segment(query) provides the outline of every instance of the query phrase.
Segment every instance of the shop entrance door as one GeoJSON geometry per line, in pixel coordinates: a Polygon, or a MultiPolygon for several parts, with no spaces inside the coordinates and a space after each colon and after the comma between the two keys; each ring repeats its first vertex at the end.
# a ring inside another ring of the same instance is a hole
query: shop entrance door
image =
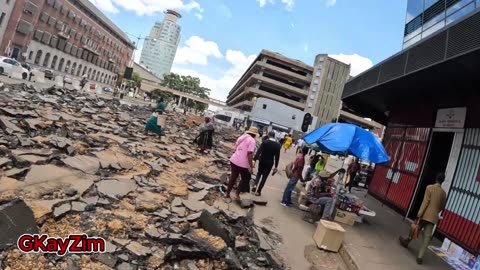
{"type": "Polygon", "coordinates": [[[414,197],[413,202],[410,207],[410,210],[407,217],[414,220],[421,206],[425,192],[427,186],[435,183],[435,178],[437,173],[442,172],[446,173],[447,166],[450,158],[455,137],[455,132],[437,132],[433,131],[430,144],[426,161],[425,160],[423,171],[417,185],[417,188],[414,197]]]}

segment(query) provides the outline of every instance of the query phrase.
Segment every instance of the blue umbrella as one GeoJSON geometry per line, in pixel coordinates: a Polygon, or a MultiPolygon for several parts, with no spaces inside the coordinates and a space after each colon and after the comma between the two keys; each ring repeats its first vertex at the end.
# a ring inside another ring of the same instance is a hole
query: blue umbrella
{"type": "Polygon", "coordinates": [[[346,153],[363,160],[367,160],[374,163],[384,163],[390,161],[385,150],[379,139],[370,132],[362,128],[352,124],[332,123],[323,126],[304,136],[303,138],[307,144],[317,144],[322,151],[333,153],[346,153]]]}

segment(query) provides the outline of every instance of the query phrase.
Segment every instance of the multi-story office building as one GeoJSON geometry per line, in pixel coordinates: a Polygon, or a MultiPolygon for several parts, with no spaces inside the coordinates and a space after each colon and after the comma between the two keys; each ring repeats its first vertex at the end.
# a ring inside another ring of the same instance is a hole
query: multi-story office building
{"type": "Polygon", "coordinates": [[[251,110],[257,97],[263,97],[280,102],[318,117],[317,126],[335,121],[339,116],[341,106],[340,102],[343,86],[349,75],[350,66],[332,58],[325,54],[321,54],[316,57],[314,67],[297,60],[291,59],[277,53],[263,50],[232,89],[227,98],[227,105],[247,111],[251,110]]]}
{"type": "Polygon", "coordinates": [[[404,37],[403,48],[406,48],[425,38],[438,31],[446,26],[470,13],[480,6],[480,0],[408,0],[405,30],[404,33],[404,37]]]}
{"type": "Polygon", "coordinates": [[[180,39],[180,33],[181,27],[176,22],[181,16],[179,13],[172,10],[166,10],[164,19],[160,22],[156,22],[151,31],[149,36],[145,39],[140,60],[140,64],[148,68],[152,73],[161,78],[166,74],[170,73],[180,39]]]}
{"type": "MultiPolygon", "coordinates": [[[[15,5],[15,0],[0,0],[0,43],[3,39],[3,37],[6,30],[9,19],[13,9],[14,3],[15,5]]],[[[1,54],[4,54],[9,52],[3,52],[2,50],[1,54]]]]}
{"type": "Polygon", "coordinates": [[[88,0],[48,0],[42,1],[16,0],[0,47],[0,51],[9,53],[12,58],[30,63],[36,66],[52,69],[64,74],[69,74],[73,76],[81,76],[86,75],[90,80],[110,84],[114,84],[119,73],[123,73],[132,55],[134,47],[124,32],[113,23],[88,0]]]}
{"type": "MultiPolygon", "coordinates": [[[[418,41],[347,82],[344,89],[343,100],[346,107],[357,114],[374,119],[386,125],[384,144],[391,162],[377,165],[368,192],[392,207],[411,220],[416,218],[424,198],[426,187],[435,182],[436,173],[445,173],[446,177],[442,187],[447,193],[446,207],[441,214],[443,218],[437,225],[435,234],[449,239],[477,257],[480,253],[480,82],[478,74],[480,66],[480,16],[479,1],[468,0],[458,1],[417,1],[409,1],[407,23],[418,21],[417,26],[411,28],[409,33],[418,32],[415,36],[418,41]],[[429,33],[426,25],[440,29],[433,33],[429,33]]],[[[450,266],[437,266],[437,269],[446,269],[450,266]]],[[[465,254],[457,246],[456,251],[465,254]]]]}
{"type": "Polygon", "coordinates": [[[316,125],[317,126],[337,121],[340,116],[341,104],[341,96],[343,92],[344,85],[350,73],[350,66],[344,63],[330,57],[326,54],[321,54],[316,56],[314,64],[314,70],[313,77],[310,88],[310,93],[305,111],[310,113],[318,118],[316,125]]]}

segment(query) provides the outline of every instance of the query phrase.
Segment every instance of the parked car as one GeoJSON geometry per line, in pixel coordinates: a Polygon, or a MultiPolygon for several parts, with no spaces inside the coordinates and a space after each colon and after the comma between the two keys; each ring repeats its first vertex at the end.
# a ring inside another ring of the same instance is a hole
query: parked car
{"type": "Polygon", "coordinates": [[[111,93],[112,91],[113,90],[109,87],[104,87],[103,90],[104,92],[111,93]]]}
{"type": "Polygon", "coordinates": [[[68,76],[64,76],[63,80],[64,84],[72,84],[72,78],[68,76]]]}
{"type": "Polygon", "coordinates": [[[28,76],[28,71],[21,66],[19,62],[14,59],[5,57],[0,57],[0,74],[4,74],[4,73],[10,76],[14,72],[22,72],[22,78],[27,78],[28,76]]]}
{"type": "Polygon", "coordinates": [[[46,69],[43,71],[45,75],[44,74],[45,79],[54,80],[54,75],[52,70],[46,69]]]}

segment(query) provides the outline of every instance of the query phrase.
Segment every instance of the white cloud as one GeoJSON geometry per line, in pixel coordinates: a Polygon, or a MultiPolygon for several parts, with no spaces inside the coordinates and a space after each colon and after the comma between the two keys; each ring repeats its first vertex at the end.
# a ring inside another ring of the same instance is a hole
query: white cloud
{"type": "Polygon", "coordinates": [[[185,42],[185,46],[178,48],[175,58],[174,63],[179,64],[189,64],[208,65],[208,57],[222,58],[223,56],[219,49],[218,44],[212,41],[207,41],[200,37],[196,36],[192,36],[187,40],[185,42]]]}
{"type": "Polygon", "coordinates": [[[309,44],[307,43],[308,44],[304,44],[304,51],[307,52],[309,51],[309,44]]]}
{"type": "Polygon", "coordinates": [[[329,56],[347,64],[351,64],[351,70],[350,75],[355,76],[372,67],[373,66],[373,62],[368,58],[361,56],[357,54],[349,54],[351,55],[343,54],[340,54],[336,55],[329,55],[329,56]]]}
{"type": "Polygon", "coordinates": [[[295,24],[293,23],[290,24],[291,28],[295,28],[295,24]]]}
{"type": "Polygon", "coordinates": [[[113,5],[112,1],[108,0],[90,0],[96,7],[106,12],[115,14],[119,12],[119,10],[113,5]]]}
{"type": "Polygon", "coordinates": [[[274,1],[272,0],[256,0],[259,4],[260,7],[264,7],[267,3],[274,4],[274,1]]]}
{"type": "MultiPolygon", "coordinates": [[[[292,11],[295,4],[295,0],[280,0],[280,2],[284,4],[287,11],[292,11]]],[[[263,7],[267,5],[268,4],[275,4],[275,0],[256,0],[259,4],[260,7],[263,7]]]]}
{"type": "Polygon", "coordinates": [[[295,0],[281,0],[281,2],[285,4],[285,8],[289,11],[292,11],[295,3],[295,0]]]}
{"type": "Polygon", "coordinates": [[[175,66],[172,68],[172,72],[184,75],[190,75],[199,78],[202,86],[211,89],[211,97],[220,100],[225,100],[229,92],[243,74],[255,59],[257,55],[252,55],[246,56],[243,52],[234,50],[227,50],[225,54],[225,60],[229,63],[230,67],[218,78],[213,78],[203,73],[191,68],[183,68],[175,66]]]}
{"type": "Polygon", "coordinates": [[[196,12],[194,15],[198,18],[196,19],[202,20],[203,18],[203,17],[202,13],[196,12]]]}
{"type": "Polygon", "coordinates": [[[331,7],[335,5],[337,0],[326,0],[326,5],[327,7],[331,7]]]}
{"type": "Polygon", "coordinates": [[[100,9],[106,12],[114,13],[118,13],[118,8],[120,7],[128,11],[134,11],[138,16],[149,15],[153,15],[164,11],[167,9],[171,9],[179,11],[196,11],[201,14],[203,10],[198,2],[194,0],[189,0],[187,3],[187,0],[89,0],[94,4],[100,9]]]}

